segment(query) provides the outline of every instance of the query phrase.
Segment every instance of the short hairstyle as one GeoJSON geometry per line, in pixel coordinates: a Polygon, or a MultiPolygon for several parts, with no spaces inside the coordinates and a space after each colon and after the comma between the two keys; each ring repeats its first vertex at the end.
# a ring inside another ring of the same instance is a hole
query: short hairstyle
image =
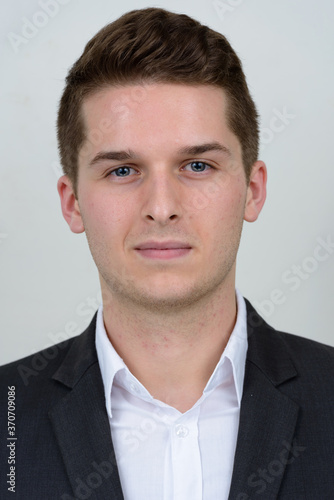
{"type": "Polygon", "coordinates": [[[224,36],[186,15],[174,13],[158,8],[147,8],[129,12],[102,28],[87,44],[81,56],[71,68],[66,79],[66,85],[60,101],[57,125],[59,150],[64,173],[71,179],[75,195],[77,191],[78,163],[79,151],[85,140],[85,127],[81,111],[83,102],[85,98],[109,86],[149,83],[175,83],[193,85],[212,85],[223,89],[227,97],[227,124],[240,142],[242,150],[242,158],[247,182],[248,184],[252,167],[258,156],[259,131],[257,110],[249,92],[240,60],[224,36]]]}

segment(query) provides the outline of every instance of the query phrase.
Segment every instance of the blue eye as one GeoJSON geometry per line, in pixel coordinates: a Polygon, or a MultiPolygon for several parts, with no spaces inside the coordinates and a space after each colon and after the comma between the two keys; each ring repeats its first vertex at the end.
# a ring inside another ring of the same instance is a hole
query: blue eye
{"type": "Polygon", "coordinates": [[[208,168],[212,168],[211,166],[206,163],[199,161],[194,161],[185,166],[187,167],[190,167],[193,172],[203,172],[207,170],[208,168]]]}
{"type": "Polygon", "coordinates": [[[130,170],[134,171],[134,169],[130,167],[122,166],[123,167],[119,167],[114,170],[110,172],[110,174],[119,177],[126,177],[130,175],[130,170]]]}

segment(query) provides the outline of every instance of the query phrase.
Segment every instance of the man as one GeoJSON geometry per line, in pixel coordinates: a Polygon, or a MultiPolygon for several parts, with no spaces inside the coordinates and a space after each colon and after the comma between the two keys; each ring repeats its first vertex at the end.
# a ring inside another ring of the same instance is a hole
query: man
{"type": "MultiPolygon", "coordinates": [[[[85,333],[71,340],[2,368],[2,398],[15,403],[15,422],[12,417],[1,449],[8,476],[2,476],[2,492],[9,497],[14,487],[20,499],[120,499],[134,500],[180,499],[329,499],[333,497],[334,411],[332,380],[334,373],[334,348],[271,329],[235,288],[236,258],[243,221],[255,222],[264,204],[266,192],[266,165],[258,159],[258,128],[256,108],[250,96],[240,62],[226,38],[186,16],[151,8],[130,12],[100,31],[88,44],[68,75],[58,114],[59,148],[65,175],[57,182],[64,217],[75,234],[85,231],[99,273],[103,303],[85,333]]],[[[7,430],[7,413],[2,428],[7,430]]]]}

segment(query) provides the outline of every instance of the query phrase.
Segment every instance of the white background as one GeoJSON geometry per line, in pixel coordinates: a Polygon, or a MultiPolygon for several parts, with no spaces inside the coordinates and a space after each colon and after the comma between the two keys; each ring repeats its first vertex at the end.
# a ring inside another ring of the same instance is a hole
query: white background
{"type": "Polygon", "coordinates": [[[55,127],[57,107],[68,69],[80,55],[86,42],[103,26],[131,9],[155,6],[186,13],[224,34],[242,59],[250,88],[261,115],[262,143],[261,157],[267,164],[269,173],[267,202],[258,222],[245,225],[238,261],[237,286],[274,327],[333,345],[333,311],[334,249],[322,250],[320,261],[313,258],[319,239],[334,241],[333,200],[334,173],[332,155],[333,138],[334,72],[333,58],[334,38],[333,22],[334,4],[329,0],[314,1],[308,0],[229,0],[219,2],[192,0],[166,0],[154,3],[137,0],[110,1],[104,0],[53,0],[53,14],[41,16],[43,0],[1,0],[1,171],[0,194],[1,351],[0,364],[17,359],[79,332],[87,325],[97,306],[99,291],[97,273],[83,235],[73,235],[62,218],[56,186],[59,171],[55,127]],[[27,20],[41,26],[30,33],[30,38],[13,39],[27,32],[27,20]],[[302,277],[288,283],[283,280],[283,273],[290,280],[297,267],[301,265],[302,277]],[[284,123],[274,117],[285,110],[289,116],[284,123]],[[271,301],[278,294],[280,305],[271,301]]]}

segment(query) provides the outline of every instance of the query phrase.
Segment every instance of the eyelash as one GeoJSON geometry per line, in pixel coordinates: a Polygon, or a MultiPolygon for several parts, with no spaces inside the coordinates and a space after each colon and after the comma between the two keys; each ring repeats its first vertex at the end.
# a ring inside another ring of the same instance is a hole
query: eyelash
{"type": "MultiPolygon", "coordinates": [[[[196,173],[203,173],[211,169],[214,169],[214,167],[208,163],[203,161],[196,160],[188,163],[182,168],[184,169],[188,166],[194,164],[200,164],[204,165],[210,168],[207,168],[203,171],[198,172],[194,171],[191,172],[196,173]]],[[[125,166],[121,166],[114,169],[109,172],[108,175],[113,175],[116,177],[120,178],[124,178],[129,177],[129,175],[123,176],[117,176],[116,173],[118,171],[121,169],[127,169],[135,171],[136,170],[132,167],[131,167],[124,165],[125,166]]]]}

